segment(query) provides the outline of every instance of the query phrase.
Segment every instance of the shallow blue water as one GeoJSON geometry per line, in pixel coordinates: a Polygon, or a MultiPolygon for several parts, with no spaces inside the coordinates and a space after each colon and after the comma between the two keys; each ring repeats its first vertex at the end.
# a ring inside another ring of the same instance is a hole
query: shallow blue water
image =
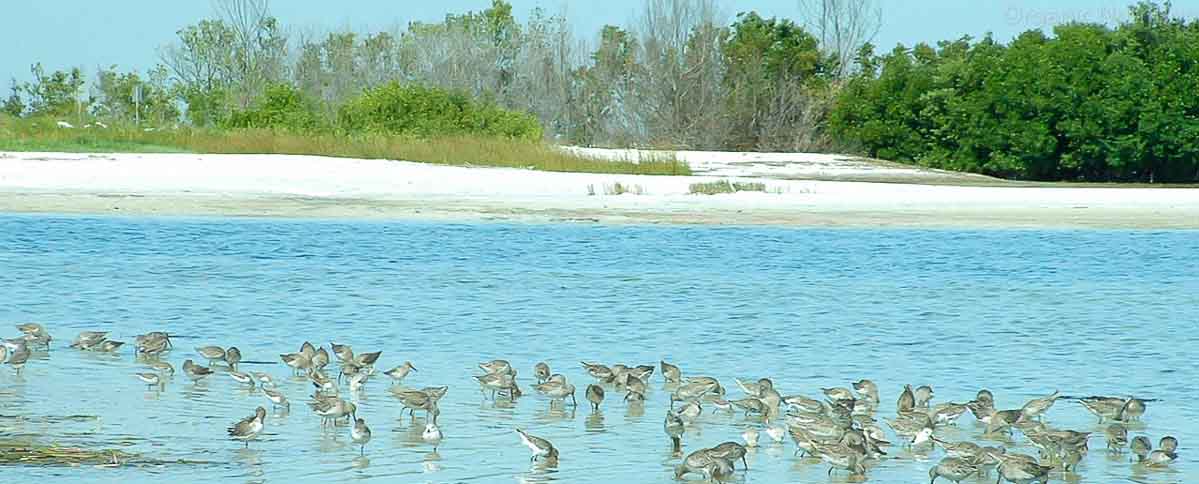
{"type": "MultiPolygon", "coordinates": [[[[555,407],[530,392],[513,405],[485,400],[470,377],[479,361],[505,357],[530,384],[533,363],[544,360],[582,389],[590,381],[578,360],[636,365],[672,361],[687,374],[717,376],[738,396],[731,378],[771,377],[784,394],[820,395],[820,387],[844,386],[864,376],[880,383],[886,417],[903,383],[933,385],[937,401],[967,401],[982,386],[993,390],[1000,408],[1018,408],[1025,400],[1061,389],[1066,395],[1131,394],[1154,399],[1136,435],[1179,437],[1181,458],[1169,471],[1150,471],[1106,454],[1099,434],[1075,477],[1090,482],[1185,482],[1199,479],[1192,448],[1199,440],[1196,352],[1199,348],[1199,233],[1180,231],[950,231],[403,223],[225,219],[1,216],[0,226],[0,335],[14,337],[16,322],[41,321],[58,340],[49,354],[31,362],[22,376],[0,367],[0,432],[50,443],[100,445],[165,459],[208,460],[210,465],[172,465],[154,469],[18,468],[20,475],[64,481],[156,482],[167,479],[259,482],[364,479],[437,482],[671,482],[674,459],[661,426],[669,395],[656,373],[644,409],[627,406],[612,389],[600,413],[555,407]],[[117,341],[154,329],[181,335],[167,360],[176,366],[202,344],[237,345],[249,360],[273,361],[307,341],[351,343],[357,351],[382,350],[381,370],[411,359],[419,370],[404,383],[409,386],[450,385],[439,420],[447,438],[436,454],[419,440],[423,420],[403,418],[382,374],[354,398],[375,436],[361,459],[345,428],[321,429],[320,419],[303,404],[312,387],[277,364],[244,367],[274,373],[294,404],[290,413],[271,412],[265,436],[247,449],[224,438],[225,427],[266,401],[221,374],[198,386],[177,375],[162,392],[149,391],[131,375],[146,368],[126,349],[118,356],[83,353],[64,347],[81,330],[108,330],[117,341]],[[563,455],[557,470],[534,469],[512,429],[519,426],[554,442],[563,455]]],[[[826,464],[794,457],[790,440],[754,450],[740,479],[757,482],[827,482],[826,464]]],[[[920,482],[942,451],[897,449],[868,472],[870,482],[920,482]]],[[[683,439],[687,451],[735,439],[758,420],[707,412],[683,439]]],[[[1102,431],[1075,401],[1060,400],[1047,417],[1056,427],[1102,431]]],[[[949,440],[979,439],[983,429],[969,417],[937,434],[949,440]]],[[[1035,453],[1017,433],[1012,450],[1035,453]]]]}

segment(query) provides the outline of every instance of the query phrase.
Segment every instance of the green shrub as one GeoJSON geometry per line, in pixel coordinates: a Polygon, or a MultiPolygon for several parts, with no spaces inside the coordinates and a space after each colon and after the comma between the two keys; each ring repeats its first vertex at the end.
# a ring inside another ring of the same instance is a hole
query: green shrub
{"type": "Polygon", "coordinates": [[[529,140],[539,140],[542,135],[541,127],[534,115],[503,109],[493,104],[472,100],[465,94],[429,87],[392,82],[366,91],[342,107],[338,115],[338,125],[341,130],[352,133],[365,132],[423,137],[473,135],[480,135],[529,140]]]}
{"type": "Polygon", "coordinates": [[[308,132],[316,129],[319,125],[315,107],[304,99],[300,91],[291,85],[282,83],[268,86],[261,99],[250,110],[234,111],[223,124],[227,128],[242,128],[271,129],[298,132],[308,132]]]}
{"type": "Polygon", "coordinates": [[[1173,182],[1199,182],[1199,45],[1199,22],[1169,18],[1168,7],[1142,1],[1131,8],[1131,20],[1114,28],[1096,24],[1071,23],[1056,26],[1051,37],[1037,30],[1026,32],[1005,45],[988,37],[973,43],[969,38],[906,49],[901,46],[884,56],[863,62],[863,72],[843,89],[829,120],[831,131],[875,157],[920,163],[931,167],[976,172],[1008,178],[1046,180],[1173,182]]]}

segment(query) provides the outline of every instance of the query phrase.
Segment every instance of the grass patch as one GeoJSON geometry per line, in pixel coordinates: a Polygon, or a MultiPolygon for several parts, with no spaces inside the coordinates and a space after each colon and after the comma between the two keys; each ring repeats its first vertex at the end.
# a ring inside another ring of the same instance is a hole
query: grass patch
{"type": "Polygon", "coordinates": [[[764,183],[756,182],[731,182],[728,180],[716,180],[718,181],[693,183],[689,185],[689,192],[692,194],[702,194],[709,195],[747,191],[766,192],[766,187],[764,183]]]}
{"type": "Polygon", "coordinates": [[[190,152],[197,153],[289,154],[378,159],[392,159],[450,165],[504,167],[564,172],[659,175],[688,175],[692,172],[687,164],[669,156],[657,156],[652,159],[637,161],[610,161],[572,154],[546,143],[502,138],[466,135],[428,138],[391,136],[376,134],[347,135],[333,134],[304,134],[258,129],[242,129],[226,131],[187,128],[152,130],[115,126],[107,128],[58,128],[52,120],[31,120],[0,117],[0,151],[119,152],[154,153],[190,152]]]}
{"type": "Polygon", "coordinates": [[[76,467],[86,465],[98,467],[186,465],[211,465],[215,462],[201,460],[183,459],[156,459],[115,449],[106,449],[37,444],[19,439],[2,439],[0,443],[0,466],[67,466],[76,467]]]}

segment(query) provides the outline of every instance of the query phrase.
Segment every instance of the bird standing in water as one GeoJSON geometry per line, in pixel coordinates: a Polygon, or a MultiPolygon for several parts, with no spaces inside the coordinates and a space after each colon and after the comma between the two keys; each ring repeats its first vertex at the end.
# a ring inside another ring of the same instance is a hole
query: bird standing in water
{"type": "Polygon", "coordinates": [[[364,455],[364,450],[365,446],[371,439],[371,430],[366,424],[364,418],[357,418],[351,430],[351,439],[354,444],[360,445],[360,455],[364,455]]]}
{"type": "Polygon", "coordinates": [[[260,406],[256,408],[255,414],[236,423],[227,430],[229,436],[233,439],[244,441],[247,448],[250,440],[255,439],[264,428],[266,413],[265,408],[260,406]]]}

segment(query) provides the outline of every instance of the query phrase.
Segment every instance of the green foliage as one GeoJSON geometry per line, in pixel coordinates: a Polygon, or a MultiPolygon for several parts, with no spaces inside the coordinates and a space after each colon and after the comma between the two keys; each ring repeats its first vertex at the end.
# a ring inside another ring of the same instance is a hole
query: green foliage
{"type": "Polygon", "coordinates": [[[21,93],[20,86],[14,78],[11,87],[11,93],[0,106],[0,112],[15,117],[21,116],[25,110],[25,104],[21,97],[21,93]]]}
{"type": "Polygon", "coordinates": [[[540,140],[542,133],[537,119],[529,114],[504,109],[489,103],[473,100],[464,94],[435,88],[392,82],[367,91],[342,107],[338,117],[339,128],[347,132],[365,132],[424,137],[471,134],[530,140],[540,140]]]}
{"type": "Polygon", "coordinates": [[[180,113],[167,82],[169,76],[165,67],[159,66],[148,73],[148,78],[144,79],[136,72],[119,73],[114,66],[99,71],[94,89],[97,96],[96,102],[91,106],[91,115],[111,121],[131,122],[138,120],[159,125],[177,121],[180,113]],[[135,93],[140,91],[140,99],[135,103],[135,93]]]}
{"type": "Polygon", "coordinates": [[[724,80],[727,93],[724,103],[731,128],[726,146],[735,149],[811,149],[809,140],[817,137],[818,124],[823,112],[819,102],[827,90],[828,82],[837,71],[835,58],[823,54],[816,38],[790,20],[776,18],[764,19],[755,12],[739,14],[721,48],[727,64],[724,80]]]}
{"type": "Polygon", "coordinates": [[[318,119],[315,106],[305,100],[299,90],[290,84],[275,84],[267,87],[262,97],[251,109],[234,111],[222,124],[227,128],[248,128],[271,129],[299,132],[308,132],[318,128],[318,119]]]}
{"type": "Polygon", "coordinates": [[[87,108],[88,102],[81,98],[84,81],[82,71],[78,68],[72,68],[67,71],[55,71],[47,75],[42,65],[38,63],[31,66],[31,74],[35,80],[23,84],[21,90],[25,93],[28,114],[34,116],[59,116],[74,115],[80,107],[87,108]]]}
{"type": "Polygon", "coordinates": [[[179,96],[187,106],[186,117],[190,124],[197,127],[208,127],[217,126],[223,123],[229,115],[229,105],[227,96],[224,88],[205,89],[198,86],[179,86],[179,96]]]}
{"type": "Polygon", "coordinates": [[[936,48],[921,44],[907,50],[901,46],[881,57],[861,56],[863,74],[851,80],[841,93],[829,122],[835,133],[858,144],[872,156],[920,163],[932,167],[976,172],[1018,179],[1053,180],[1193,182],[1199,179],[1199,35],[1199,22],[1170,19],[1168,7],[1143,1],[1130,9],[1132,21],[1110,28],[1102,25],[1074,23],[1056,26],[1052,38],[1038,31],[1025,32],[1006,46],[987,38],[974,42],[967,38],[938,44],[936,48]]]}

